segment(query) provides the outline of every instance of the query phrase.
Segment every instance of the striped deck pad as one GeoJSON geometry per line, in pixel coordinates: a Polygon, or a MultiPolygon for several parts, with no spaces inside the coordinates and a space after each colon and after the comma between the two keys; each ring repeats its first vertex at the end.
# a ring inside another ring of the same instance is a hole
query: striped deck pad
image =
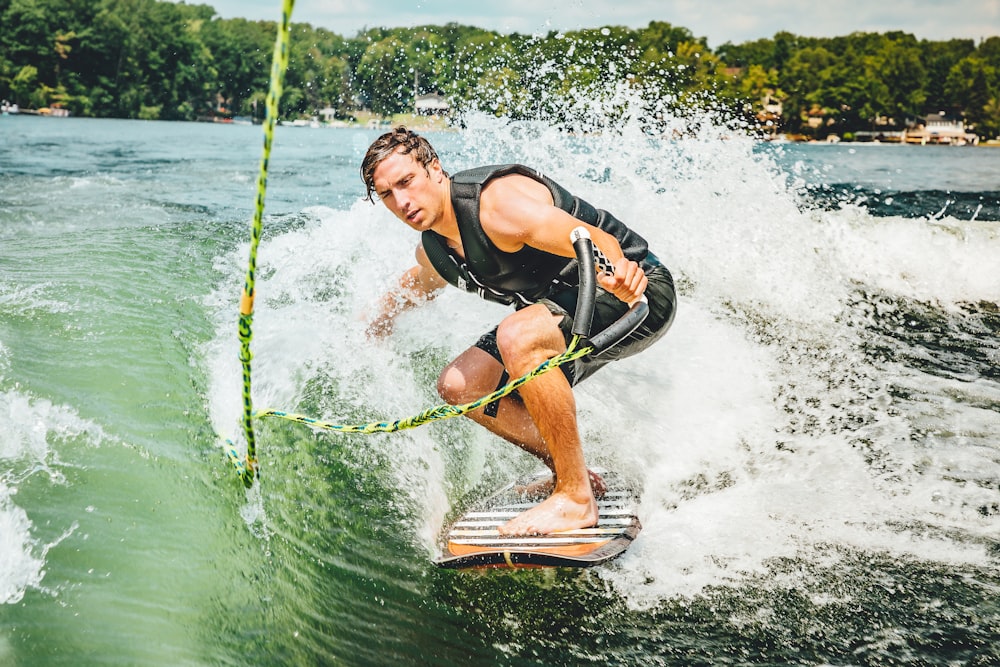
{"type": "Polygon", "coordinates": [[[597,527],[566,531],[542,536],[500,536],[498,527],[520,513],[536,505],[538,501],[527,502],[510,486],[462,515],[449,528],[444,536],[443,555],[435,561],[439,566],[452,568],[558,566],[587,567],[604,563],[625,551],[641,529],[636,513],[638,502],[633,492],[620,486],[616,477],[607,472],[603,474],[609,490],[598,502],[599,520],[597,527]]]}

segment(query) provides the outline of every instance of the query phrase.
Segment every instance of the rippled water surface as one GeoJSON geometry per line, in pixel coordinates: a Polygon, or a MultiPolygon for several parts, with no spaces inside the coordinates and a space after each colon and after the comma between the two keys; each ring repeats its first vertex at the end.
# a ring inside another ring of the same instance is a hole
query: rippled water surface
{"type": "MultiPolygon", "coordinates": [[[[681,301],[674,328],[654,349],[606,369],[578,389],[580,424],[589,461],[621,471],[640,489],[643,532],[623,558],[591,571],[451,572],[432,566],[440,523],[456,506],[534,465],[469,422],[451,420],[392,435],[329,435],[284,422],[258,421],[261,484],[247,493],[224,461],[223,439],[239,438],[240,388],[236,322],[262,136],[259,127],[6,116],[0,120],[0,474],[0,664],[342,664],[987,665],[1000,663],[1000,351],[1000,149],[872,146],[758,146],[705,119],[697,137],[659,141],[636,127],[581,138],[539,125],[470,116],[464,131],[430,134],[448,170],[509,161],[531,164],[640,231],[677,277],[681,301]]],[[[383,209],[362,201],[358,167],[372,131],[279,127],[271,165],[253,341],[255,404],[346,422],[401,418],[438,402],[433,383],[439,369],[506,312],[455,290],[403,318],[391,339],[374,345],[363,337],[363,314],[412,260],[416,237],[383,209]]]]}

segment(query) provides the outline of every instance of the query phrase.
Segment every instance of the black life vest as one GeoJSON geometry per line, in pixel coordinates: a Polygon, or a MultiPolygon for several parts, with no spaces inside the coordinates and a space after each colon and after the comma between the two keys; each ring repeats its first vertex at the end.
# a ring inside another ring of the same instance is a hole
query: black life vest
{"type": "Polygon", "coordinates": [[[526,245],[516,252],[510,253],[499,250],[483,231],[480,219],[480,197],[483,186],[492,179],[512,174],[524,175],[544,184],[549,190],[556,206],[578,219],[615,236],[628,259],[641,263],[647,257],[648,245],[645,240],[608,212],[594,207],[535,170],[519,164],[480,167],[456,173],[451,178],[451,199],[456,215],[465,257],[461,257],[449,248],[445,238],[433,231],[422,232],[422,246],[436,271],[450,283],[464,290],[477,293],[485,299],[506,304],[530,304],[558,290],[576,285],[579,280],[576,260],[549,253],[526,245]]]}

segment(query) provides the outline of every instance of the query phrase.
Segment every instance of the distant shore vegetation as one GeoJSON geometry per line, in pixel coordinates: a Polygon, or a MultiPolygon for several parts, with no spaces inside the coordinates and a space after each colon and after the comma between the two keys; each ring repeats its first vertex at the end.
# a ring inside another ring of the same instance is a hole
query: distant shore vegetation
{"type": "MultiPolygon", "coordinates": [[[[643,119],[652,124],[672,113],[709,105],[746,121],[745,127],[762,132],[780,132],[816,138],[902,127],[930,113],[948,113],[984,140],[1000,136],[1000,38],[926,41],[904,32],[858,33],[832,38],[811,38],[780,31],[772,38],[709,49],[706,39],[667,22],[655,21],[640,29],[612,26],[539,35],[505,34],[454,23],[407,28],[370,28],[348,38],[304,23],[293,23],[290,64],[280,114],[286,120],[318,118],[348,122],[414,112],[418,96],[445,100],[450,115],[471,109],[517,119],[540,119],[585,131],[602,122],[588,108],[595,102],[614,104],[624,90],[641,102],[643,119]]],[[[258,119],[263,116],[277,23],[219,18],[212,6],[149,0],[0,0],[0,99],[21,109],[49,108],[79,116],[175,120],[258,119]]]]}

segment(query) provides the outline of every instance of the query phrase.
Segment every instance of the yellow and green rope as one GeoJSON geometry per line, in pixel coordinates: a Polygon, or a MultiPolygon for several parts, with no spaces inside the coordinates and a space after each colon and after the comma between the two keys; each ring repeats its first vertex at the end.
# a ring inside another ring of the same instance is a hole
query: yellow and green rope
{"type": "Polygon", "coordinates": [[[251,393],[251,342],[258,246],[262,235],[264,202],[266,194],[268,169],[284,79],[289,60],[291,16],[295,0],[284,0],[281,19],[274,47],[269,90],[266,100],[266,115],[264,125],[264,144],[258,173],[256,200],[252,224],[248,267],[240,301],[239,334],[243,381],[243,428],[247,443],[246,457],[241,459],[233,447],[229,448],[229,455],[245,486],[250,487],[257,475],[256,443],[253,428],[253,407],[251,393]]]}
{"type": "Polygon", "coordinates": [[[365,434],[394,432],[420,426],[431,422],[461,416],[483,407],[508,395],[524,384],[544,373],[563,364],[590,354],[594,349],[588,346],[576,349],[581,339],[577,336],[572,339],[565,352],[547,360],[531,371],[489,394],[469,403],[460,405],[443,404],[426,410],[414,416],[390,422],[372,422],[365,424],[340,424],[322,421],[304,415],[275,410],[268,410],[257,412],[256,417],[276,417],[307,425],[318,429],[346,433],[361,433],[365,434]]]}
{"type": "Polygon", "coordinates": [[[294,0],[284,0],[281,20],[275,44],[269,90],[266,100],[266,117],[264,125],[264,142],[257,182],[256,200],[252,224],[248,266],[240,301],[238,326],[243,385],[242,394],[243,409],[242,424],[247,446],[246,455],[241,457],[231,440],[227,450],[228,456],[245,486],[249,489],[259,474],[253,420],[260,417],[272,417],[285,419],[323,430],[346,433],[361,433],[394,432],[419,426],[434,421],[465,415],[508,395],[527,382],[561,365],[590,354],[594,348],[590,346],[579,347],[582,337],[574,336],[565,352],[546,361],[528,373],[476,401],[462,405],[439,405],[411,417],[389,422],[373,422],[365,424],[338,424],[277,410],[254,411],[252,399],[251,363],[253,356],[250,349],[252,329],[258,249],[263,229],[263,214],[269,163],[280,99],[289,58],[290,23],[294,0]]]}

